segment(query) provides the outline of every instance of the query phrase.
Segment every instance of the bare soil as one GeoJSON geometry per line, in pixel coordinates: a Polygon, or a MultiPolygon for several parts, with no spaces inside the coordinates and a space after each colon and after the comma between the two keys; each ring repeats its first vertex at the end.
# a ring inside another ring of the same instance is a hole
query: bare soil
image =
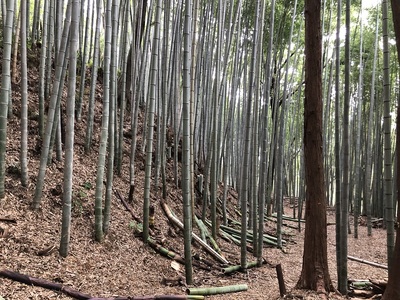
{"type": "MultiPolygon", "coordinates": [[[[103,242],[94,242],[94,201],[97,155],[101,118],[101,90],[97,96],[97,110],[95,120],[95,138],[91,154],[85,154],[83,150],[87,107],[83,106],[83,120],[76,124],[71,240],[68,257],[62,258],[58,253],[61,228],[61,221],[63,174],[63,163],[55,160],[48,166],[40,211],[34,212],[29,208],[33,198],[40,156],[37,122],[32,117],[29,121],[29,187],[22,187],[20,183],[19,167],[20,131],[18,100],[20,96],[15,93],[15,115],[10,120],[8,126],[6,192],[6,198],[0,201],[0,218],[13,218],[17,223],[0,222],[0,226],[4,231],[0,241],[0,267],[31,276],[59,283],[96,297],[135,296],[176,294],[185,295],[187,287],[183,284],[174,286],[166,283],[165,279],[184,278],[184,267],[177,268],[168,258],[162,256],[143,243],[140,237],[134,236],[131,224],[132,218],[117,197],[113,196],[110,229],[103,242]],[[54,245],[56,250],[45,256],[38,255],[40,251],[54,245]]],[[[275,265],[282,264],[285,282],[288,290],[294,287],[301,273],[304,230],[299,231],[284,227],[285,238],[289,241],[283,250],[269,247],[264,248],[263,255],[268,263],[260,268],[249,269],[247,273],[238,272],[226,277],[217,267],[208,272],[194,267],[194,286],[199,287],[223,286],[244,283],[248,284],[248,291],[232,294],[210,296],[206,299],[279,299],[279,291],[275,265]]],[[[372,237],[367,237],[366,226],[360,226],[358,240],[349,235],[349,255],[384,264],[386,260],[385,230],[374,228],[372,237]]],[[[170,225],[159,204],[161,197],[160,189],[153,186],[151,196],[155,209],[155,238],[167,248],[183,256],[183,234],[170,225]]],[[[39,287],[31,286],[0,277],[0,296],[7,300],[20,299],[71,299],[64,294],[39,287]]],[[[144,157],[141,146],[142,126],[138,132],[135,187],[133,209],[140,218],[142,211],[144,172],[144,157]]],[[[173,162],[169,160],[167,168],[167,202],[181,220],[182,208],[181,192],[174,182],[173,162]]],[[[348,261],[349,277],[359,279],[385,279],[388,271],[356,262],[348,261]]],[[[129,156],[131,140],[126,137],[124,141],[124,156],[121,174],[114,177],[114,186],[126,199],[129,189],[129,156]]],[[[328,245],[330,274],[336,287],[335,226],[328,226],[328,245]]],[[[240,264],[240,248],[220,238],[218,242],[224,255],[233,264],[240,264]]],[[[234,190],[229,193],[229,217],[239,219],[233,208],[236,202],[234,190]]],[[[318,299],[317,295],[311,292],[291,291],[299,299],[318,299]]],[[[30,115],[36,115],[37,96],[33,90],[30,95],[30,115]]],[[[193,253],[200,254],[217,265],[213,259],[194,244],[193,253]]],[[[275,226],[273,222],[266,222],[265,230],[273,232],[275,226]]],[[[334,223],[334,211],[328,211],[328,222],[334,223]]],[[[337,294],[331,294],[330,299],[342,299],[337,294]]],[[[286,214],[291,214],[290,208],[286,206],[286,214]]],[[[249,252],[248,260],[255,260],[249,252]]]]}

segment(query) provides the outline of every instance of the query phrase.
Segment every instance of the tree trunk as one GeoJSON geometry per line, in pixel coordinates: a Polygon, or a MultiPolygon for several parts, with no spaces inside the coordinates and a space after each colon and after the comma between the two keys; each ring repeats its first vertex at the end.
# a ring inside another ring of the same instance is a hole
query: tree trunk
{"type": "Polygon", "coordinates": [[[297,285],[298,288],[315,290],[324,293],[334,290],[328,270],[327,245],[326,208],[322,150],[322,99],[321,52],[322,46],[321,29],[320,0],[307,0],[305,4],[305,52],[306,56],[305,63],[305,91],[304,114],[304,148],[306,191],[306,220],[303,263],[301,275],[297,285]]]}

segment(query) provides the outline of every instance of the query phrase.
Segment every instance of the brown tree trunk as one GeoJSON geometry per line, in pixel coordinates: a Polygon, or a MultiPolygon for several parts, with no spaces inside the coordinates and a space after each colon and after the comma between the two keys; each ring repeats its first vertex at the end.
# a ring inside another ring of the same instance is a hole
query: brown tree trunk
{"type": "Polygon", "coordinates": [[[327,251],[327,239],[326,208],[322,145],[322,80],[321,59],[322,55],[321,22],[321,0],[306,0],[305,5],[305,80],[304,125],[304,148],[305,170],[306,194],[306,220],[304,249],[302,271],[299,280],[297,284],[297,288],[314,290],[320,293],[327,293],[334,290],[330,277],[328,268],[327,251]]]}
{"type": "MultiPolygon", "coordinates": [[[[398,190],[397,197],[397,222],[395,223],[396,233],[396,240],[393,257],[393,261],[391,266],[389,269],[388,283],[383,296],[382,300],[400,300],[400,194],[398,190]]],[[[396,39],[396,43],[399,65],[400,63],[400,4],[399,0],[391,0],[392,13],[395,33],[396,39]]],[[[397,170],[400,170],[400,105],[400,96],[398,96],[398,103],[396,125],[397,129],[396,138],[397,160],[397,170]]],[[[397,176],[397,190],[400,186],[400,176],[397,176]]]]}

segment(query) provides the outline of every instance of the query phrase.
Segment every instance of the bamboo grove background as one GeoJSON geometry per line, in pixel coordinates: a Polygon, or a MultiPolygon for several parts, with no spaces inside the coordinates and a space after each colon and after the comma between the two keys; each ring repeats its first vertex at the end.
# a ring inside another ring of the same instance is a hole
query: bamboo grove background
{"type": "MultiPolygon", "coordinates": [[[[4,198],[7,121],[13,114],[11,87],[21,93],[21,151],[20,155],[21,185],[28,186],[30,174],[35,174],[36,186],[32,205],[35,210],[40,207],[47,166],[53,156],[64,162],[64,179],[63,220],[60,248],[61,255],[68,255],[69,231],[74,152],[74,123],[86,121],[85,152],[93,151],[93,131],[96,101],[101,101],[101,131],[98,151],[95,204],[95,239],[101,241],[109,226],[113,176],[120,174],[122,166],[124,128],[129,128],[132,134],[130,149],[130,198],[135,187],[135,157],[139,151],[146,154],[143,206],[144,238],[149,236],[149,211],[151,195],[160,189],[165,198],[166,157],[173,157],[175,186],[182,189],[186,248],[185,257],[189,257],[194,185],[203,182],[203,217],[209,214],[212,224],[212,235],[216,237],[218,217],[226,224],[226,198],[229,185],[239,192],[238,204],[242,214],[242,233],[253,228],[254,238],[259,241],[254,254],[261,260],[262,241],[263,215],[277,212],[278,247],[282,246],[281,228],[284,197],[289,197],[294,205],[293,216],[301,218],[305,193],[303,151],[304,45],[304,3],[296,0],[273,1],[242,1],[80,0],[60,1],[50,0],[10,1],[2,0],[1,4],[3,57],[0,105],[0,198],[4,198]],[[27,170],[28,115],[31,109],[37,110],[39,135],[43,143],[39,170],[27,170]],[[27,76],[31,50],[39,48],[39,80],[34,87],[28,87],[27,76]],[[139,145],[137,141],[138,113],[145,111],[145,129],[139,145]],[[28,100],[31,88],[39,95],[34,107],[28,100]],[[102,98],[96,98],[96,84],[102,84],[102,98]],[[221,182],[224,188],[222,194],[217,191],[221,182]],[[21,72],[18,85],[15,80],[17,72],[21,72]],[[222,208],[221,215],[216,211],[219,202],[222,208]],[[61,128],[60,119],[65,119],[65,128],[61,128]],[[17,70],[17,59],[21,61],[21,68],[17,70]],[[87,103],[88,110],[82,110],[83,103],[87,103]],[[85,91],[85,83],[89,84],[89,92],[85,91]]],[[[327,202],[337,210],[339,236],[351,230],[357,238],[357,221],[351,229],[347,222],[349,212],[356,219],[366,214],[370,235],[372,218],[383,218],[388,230],[388,253],[393,250],[396,189],[393,179],[396,175],[393,118],[399,93],[399,65],[396,60],[393,29],[387,2],[371,5],[361,1],[343,3],[339,0],[324,0],[322,4],[323,56],[323,145],[327,202]]],[[[243,245],[241,265],[246,266],[246,249],[243,245]]],[[[338,243],[340,251],[346,251],[346,244],[338,243]]]]}

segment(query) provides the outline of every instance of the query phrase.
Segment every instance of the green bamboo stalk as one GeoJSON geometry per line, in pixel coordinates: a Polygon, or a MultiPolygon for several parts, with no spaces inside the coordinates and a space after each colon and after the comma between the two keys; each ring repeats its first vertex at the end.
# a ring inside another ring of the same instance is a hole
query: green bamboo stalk
{"type": "MultiPolygon", "coordinates": [[[[224,268],[223,269],[223,274],[227,275],[237,271],[241,270],[241,266],[239,265],[233,265],[235,266],[231,266],[224,268]]],[[[256,267],[257,265],[257,261],[252,261],[254,262],[248,262],[246,268],[246,269],[256,267]]]]}
{"type": "Polygon", "coordinates": [[[197,288],[188,288],[186,292],[190,295],[212,295],[230,293],[243,291],[247,291],[248,287],[247,284],[239,284],[237,285],[225,286],[221,287],[217,287],[197,288]]]}
{"type": "Polygon", "coordinates": [[[213,237],[210,234],[202,220],[197,218],[197,216],[195,216],[195,220],[201,232],[202,238],[205,242],[205,239],[203,239],[203,233],[205,237],[208,238],[214,249],[216,251],[220,254],[222,253],[217,243],[213,237]]]}
{"type": "MultiPolygon", "coordinates": [[[[222,234],[229,239],[231,239],[235,244],[240,245],[240,230],[238,229],[234,229],[230,227],[221,224],[220,227],[220,233],[222,234]]],[[[277,238],[273,236],[264,233],[263,237],[263,241],[268,244],[273,246],[277,246],[276,242],[277,238]]],[[[247,233],[247,241],[251,243],[253,243],[253,236],[252,232],[248,230],[247,233]]],[[[205,221],[208,226],[211,226],[209,221],[205,220],[207,221],[205,221]]],[[[287,240],[282,240],[282,243],[285,244],[287,240]]]]}
{"type": "MultiPolygon", "coordinates": [[[[232,234],[239,234],[240,236],[240,230],[234,229],[227,226],[221,225],[220,228],[225,231],[232,234]]],[[[276,241],[277,238],[272,236],[268,234],[264,234],[264,241],[267,240],[273,242],[271,241],[276,241]]],[[[247,231],[247,235],[248,237],[251,241],[251,243],[253,239],[253,235],[251,231],[247,231]]],[[[282,243],[286,243],[286,241],[282,240],[282,243]]]]}
{"type": "Polygon", "coordinates": [[[203,241],[206,242],[206,237],[207,239],[206,232],[204,229],[205,228],[202,228],[199,222],[199,220],[195,215],[195,220],[200,230],[200,236],[203,241]]]}
{"type": "Polygon", "coordinates": [[[372,284],[368,281],[353,281],[355,282],[351,282],[351,286],[357,289],[365,289],[370,287],[371,285],[372,284]]]}

